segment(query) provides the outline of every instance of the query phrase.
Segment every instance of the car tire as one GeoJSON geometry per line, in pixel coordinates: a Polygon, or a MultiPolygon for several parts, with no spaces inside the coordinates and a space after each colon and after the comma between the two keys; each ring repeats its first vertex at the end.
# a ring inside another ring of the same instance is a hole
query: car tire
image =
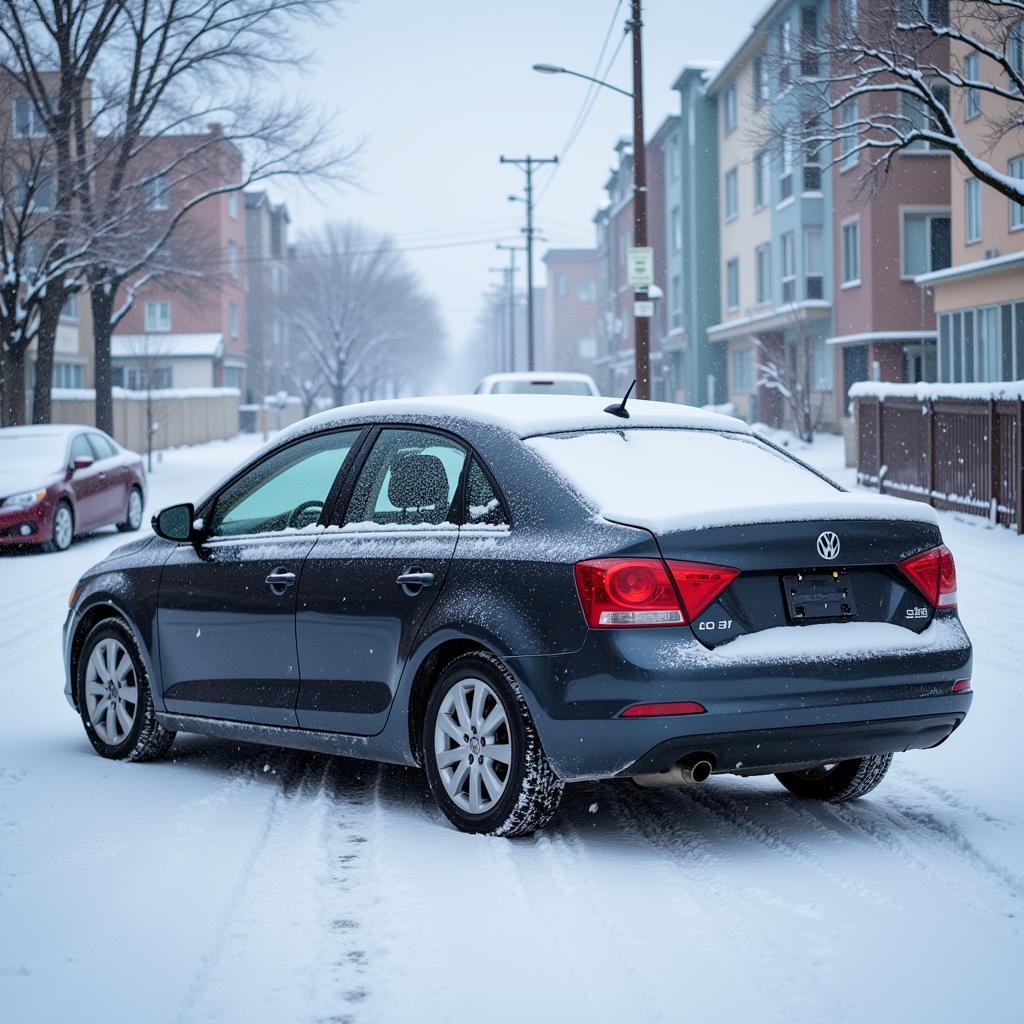
{"type": "Polygon", "coordinates": [[[121,532],[135,532],[141,527],[144,508],[142,493],[138,486],[133,486],[130,491],[127,504],[125,520],[117,524],[117,529],[121,532]]]}
{"type": "Polygon", "coordinates": [[[74,537],[74,513],[68,501],[62,498],[55,507],[53,517],[53,531],[51,539],[40,546],[45,553],[61,552],[66,550],[70,547],[74,537]]]}
{"type": "Polygon", "coordinates": [[[799,797],[831,802],[844,802],[864,796],[878,786],[888,771],[894,755],[889,753],[856,759],[846,760],[801,771],[780,773],[775,776],[787,790],[799,797]]]}
{"type": "Polygon", "coordinates": [[[94,626],[87,636],[78,661],[76,673],[76,692],[78,708],[87,734],[93,746],[101,756],[115,760],[152,761],[165,756],[174,741],[175,733],[164,728],[157,720],[147,673],[137,645],[129,629],[119,619],[106,619],[94,626]]]}
{"type": "Polygon", "coordinates": [[[459,831],[509,837],[527,835],[544,826],[557,811],[564,787],[546,757],[524,697],[513,676],[500,660],[483,651],[460,656],[445,667],[435,684],[426,709],[422,740],[423,758],[432,794],[445,816],[459,831]],[[488,756],[488,740],[492,749],[502,753],[497,756],[488,756]]]}

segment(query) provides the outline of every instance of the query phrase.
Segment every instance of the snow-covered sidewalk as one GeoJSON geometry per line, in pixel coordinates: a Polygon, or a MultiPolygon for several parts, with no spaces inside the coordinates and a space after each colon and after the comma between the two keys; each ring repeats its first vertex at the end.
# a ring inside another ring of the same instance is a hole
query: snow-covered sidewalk
{"type": "MultiPolygon", "coordinates": [[[[975,644],[975,707],[961,731],[940,749],[901,756],[883,786],[859,803],[834,807],[796,802],[773,779],[721,779],[688,791],[648,791],[623,783],[571,786],[557,821],[541,836],[515,842],[459,835],[444,824],[418,771],[181,736],[169,761],[141,766],[97,758],[62,695],[60,635],[69,589],[83,569],[125,540],[109,531],[79,542],[65,555],[0,556],[0,1016],[14,1022],[227,1022],[518,1020],[915,1021],[1020,1021],[1020,966],[1024,959],[1024,788],[1009,770],[1024,709],[1024,539],[978,521],[942,515],[942,532],[957,558],[961,613],[975,644]]],[[[243,439],[168,453],[152,475],[148,515],[163,504],[194,498],[259,442],[243,439]]],[[[823,438],[802,456],[847,483],[838,439],[823,438]]]]}

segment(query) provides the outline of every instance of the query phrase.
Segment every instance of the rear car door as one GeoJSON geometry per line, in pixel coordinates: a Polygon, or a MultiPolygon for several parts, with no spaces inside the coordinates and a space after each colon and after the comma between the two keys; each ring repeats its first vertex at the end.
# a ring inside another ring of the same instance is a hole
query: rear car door
{"type": "Polygon", "coordinates": [[[298,581],[305,558],[315,543],[320,517],[335,491],[362,431],[352,430],[320,434],[277,450],[228,484],[205,510],[206,522],[202,543],[180,543],[165,564],[160,581],[158,624],[164,695],[167,711],[273,725],[296,725],[295,710],[299,679],[295,632],[295,608],[298,581]]]}
{"type": "Polygon", "coordinates": [[[302,727],[367,735],[377,733],[385,724],[400,675],[420,625],[443,586],[459,533],[453,508],[467,455],[465,447],[447,434],[422,429],[384,428],[376,435],[367,458],[348,491],[340,530],[324,532],[306,561],[300,583],[296,623],[301,674],[297,719],[302,727]]]}

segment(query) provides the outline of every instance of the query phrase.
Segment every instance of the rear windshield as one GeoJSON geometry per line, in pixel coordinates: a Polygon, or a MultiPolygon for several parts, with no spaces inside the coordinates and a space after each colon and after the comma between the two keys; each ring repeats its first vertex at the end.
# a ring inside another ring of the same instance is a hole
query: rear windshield
{"type": "Polygon", "coordinates": [[[491,392],[497,394],[542,394],[565,395],[590,395],[594,392],[585,381],[538,379],[536,380],[504,380],[494,382],[491,392]]]}
{"type": "Polygon", "coordinates": [[[634,428],[630,429],[542,436],[526,441],[601,512],[620,521],[669,523],[678,519],[687,526],[715,525],[721,510],[837,497],[837,487],[751,435],[703,430],[634,428]]]}
{"type": "Polygon", "coordinates": [[[7,470],[17,470],[23,468],[27,471],[56,471],[62,466],[66,450],[67,440],[66,435],[56,434],[19,434],[5,437],[0,431],[0,468],[7,470]]]}

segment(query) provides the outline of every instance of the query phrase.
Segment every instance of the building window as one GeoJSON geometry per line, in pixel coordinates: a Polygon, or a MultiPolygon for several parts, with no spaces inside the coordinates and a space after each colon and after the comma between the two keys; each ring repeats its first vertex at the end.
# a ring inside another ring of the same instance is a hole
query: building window
{"type": "Polygon", "coordinates": [[[735,310],[739,308],[739,265],[738,258],[734,258],[729,260],[726,266],[726,305],[729,310],[735,310]]]}
{"type": "Polygon", "coordinates": [[[565,298],[569,296],[570,288],[570,283],[568,275],[564,273],[557,274],[557,293],[559,298],[565,298]]]}
{"type": "MultiPolygon", "coordinates": [[[[931,109],[918,97],[902,93],[902,113],[911,126],[919,131],[945,134],[945,130],[935,117],[931,109]]],[[[931,91],[936,100],[945,110],[949,110],[949,87],[942,84],[931,84],[931,91]]],[[[926,139],[917,139],[906,148],[913,151],[930,151],[941,148],[926,139]]]]}
{"type": "Polygon", "coordinates": [[[779,70],[779,87],[780,93],[790,81],[791,73],[790,64],[792,53],[791,27],[788,18],[781,23],[779,28],[778,43],[779,59],[780,63],[779,70]]]}
{"type": "Polygon", "coordinates": [[[842,256],[841,260],[842,282],[844,286],[860,285],[859,219],[853,219],[842,224],[842,256]]]}
{"type": "Polygon", "coordinates": [[[736,129],[737,123],[737,97],[735,84],[729,86],[724,95],[723,112],[723,134],[728,135],[736,129]]]}
{"type": "Polygon", "coordinates": [[[230,239],[227,244],[227,255],[228,267],[231,277],[235,278],[239,277],[238,248],[237,243],[230,239]]]}
{"type": "Polygon", "coordinates": [[[784,201],[791,198],[793,194],[793,141],[787,128],[781,144],[780,175],[780,200],[784,201]]]}
{"type": "Polygon", "coordinates": [[[751,347],[734,347],[730,353],[730,390],[737,393],[751,393],[754,389],[753,360],[753,353],[751,347]]]}
{"type": "Polygon", "coordinates": [[[682,223],[681,208],[678,206],[674,206],[671,211],[670,218],[670,228],[671,244],[673,253],[679,253],[682,249],[682,223]]]}
{"type": "Polygon", "coordinates": [[[982,232],[981,225],[981,201],[980,182],[975,178],[971,178],[965,184],[965,199],[966,243],[971,244],[980,241],[982,232]]]}
{"type": "Polygon", "coordinates": [[[818,57],[816,52],[818,31],[817,7],[806,5],[801,8],[801,74],[805,77],[812,77],[818,75],[818,57]]]}
{"type": "Polygon", "coordinates": [[[916,24],[920,22],[922,18],[933,27],[946,27],[948,23],[948,0],[899,0],[898,11],[898,18],[902,21],[916,24]]]}
{"type": "Polygon", "coordinates": [[[78,310],[78,293],[71,293],[67,298],[64,305],[61,310],[60,319],[72,322],[77,322],[79,317],[78,310]]]}
{"type": "Polygon", "coordinates": [[[771,302],[771,244],[766,242],[755,249],[755,300],[758,305],[763,305],[771,302]]]}
{"type": "Polygon", "coordinates": [[[14,128],[14,135],[21,138],[34,137],[42,137],[46,135],[45,125],[30,97],[26,96],[19,96],[14,99],[12,115],[14,128]]]}
{"type": "Polygon", "coordinates": [[[77,389],[84,387],[84,367],[80,364],[75,363],[55,362],[53,366],[52,386],[56,388],[77,389]]]}
{"type": "Polygon", "coordinates": [[[224,369],[224,385],[228,387],[241,388],[241,368],[234,366],[226,366],[224,369]]]}
{"type": "Polygon", "coordinates": [[[795,302],[796,296],[795,277],[796,273],[795,258],[795,235],[793,231],[782,233],[780,240],[781,246],[781,269],[782,291],[781,296],[783,304],[795,302]]]}
{"type": "Polygon", "coordinates": [[[150,300],[145,302],[144,311],[144,323],[146,332],[169,332],[171,328],[171,305],[169,300],[150,300]]]}
{"type": "Polygon", "coordinates": [[[724,188],[725,220],[729,221],[737,217],[738,213],[738,171],[735,167],[726,172],[724,180],[724,188]]]}
{"type": "MultiPolygon", "coordinates": [[[[1024,228],[1024,204],[1015,202],[1010,200],[1010,229],[1015,230],[1020,228],[1024,228]]],[[[1020,179],[1024,179],[1024,155],[1013,159],[1009,161],[1008,169],[1011,176],[1020,179]]]]}
{"type": "Polygon", "coordinates": [[[1001,372],[1001,343],[999,317],[999,309],[996,305],[976,310],[977,347],[976,362],[977,370],[975,380],[984,382],[1000,380],[1001,372]]]}
{"type": "Polygon", "coordinates": [[[674,274],[671,280],[670,289],[670,319],[672,328],[678,328],[682,327],[683,314],[682,305],[682,280],[680,274],[674,274]]]}
{"type": "Polygon", "coordinates": [[[949,267],[951,263],[950,217],[948,213],[924,213],[908,212],[903,214],[902,226],[903,230],[902,273],[903,278],[912,278],[920,274],[949,267]]]}
{"type": "Polygon", "coordinates": [[[166,174],[159,174],[146,183],[146,207],[150,210],[167,210],[169,206],[169,182],[166,174]]]}
{"type": "Polygon", "coordinates": [[[811,356],[812,382],[812,389],[819,391],[832,391],[834,384],[834,362],[832,353],[823,336],[814,339],[811,356]]]}
{"type": "Polygon", "coordinates": [[[47,211],[52,209],[54,197],[54,187],[52,177],[41,174],[38,168],[34,170],[20,169],[17,173],[17,200],[19,209],[27,209],[31,211],[47,211]]]}
{"type": "Polygon", "coordinates": [[[228,193],[228,214],[233,220],[238,218],[238,191],[233,191],[228,193]]]}
{"type": "Polygon", "coordinates": [[[594,283],[589,280],[582,280],[577,283],[577,299],[579,302],[590,303],[594,301],[594,283]]]}
{"type": "Polygon", "coordinates": [[[231,338],[239,338],[239,308],[237,303],[231,302],[229,306],[229,329],[231,338]]]}
{"type": "Polygon", "coordinates": [[[673,134],[669,139],[666,145],[666,157],[668,172],[669,181],[676,181],[679,176],[679,138],[677,134],[673,134]]]}
{"type": "MultiPolygon", "coordinates": [[[[966,120],[971,120],[981,114],[981,92],[976,88],[967,88],[965,95],[965,102],[964,115],[966,120]]],[[[978,53],[972,53],[965,58],[963,68],[964,77],[969,81],[978,81],[980,68],[980,59],[978,53]]]]}
{"type": "Polygon", "coordinates": [[[758,56],[754,62],[754,98],[755,106],[759,107],[769,101],[769,70],[767,60],[762,56],[758,56]]]}
{"type": "Polygon", "coordinates": [[[1008,47],[1007,54],[1010,65],[1018,75],[1024,75],[1024,19],[1019,19],[1010,29],[1008,36],[1008,47]]]}
{"type": "Polygon", "coordinates": [[[804,255],[805,295],[807,299],[823,299],[824,266],[823,243],[823,230],[821,226],[806,226],[804,230],[804,255]]]}
{"type": "Polygon", "coordinates": [[[770,153],[766,150],[762,150],[754,157],[754,203],[755,209],[760,209],[768,205],[770,198],[770,153]]]}
{"type": "Polygon", "coordinates": [[[840,0],[841,12],[841,23],[844,30],[856,30],[858,23],[858,5],[857,0],[840,0]]]}
{"type": "Polygon", "coordinates": [[[857,165],[859,157],[858,147],[858,129],[855,127],[859,119],[859,100],[855,97],[846,101],[839,107],[838,122],[840,131],[839,144],[840,166],[841,171],[849,169],[857,165]]]}

